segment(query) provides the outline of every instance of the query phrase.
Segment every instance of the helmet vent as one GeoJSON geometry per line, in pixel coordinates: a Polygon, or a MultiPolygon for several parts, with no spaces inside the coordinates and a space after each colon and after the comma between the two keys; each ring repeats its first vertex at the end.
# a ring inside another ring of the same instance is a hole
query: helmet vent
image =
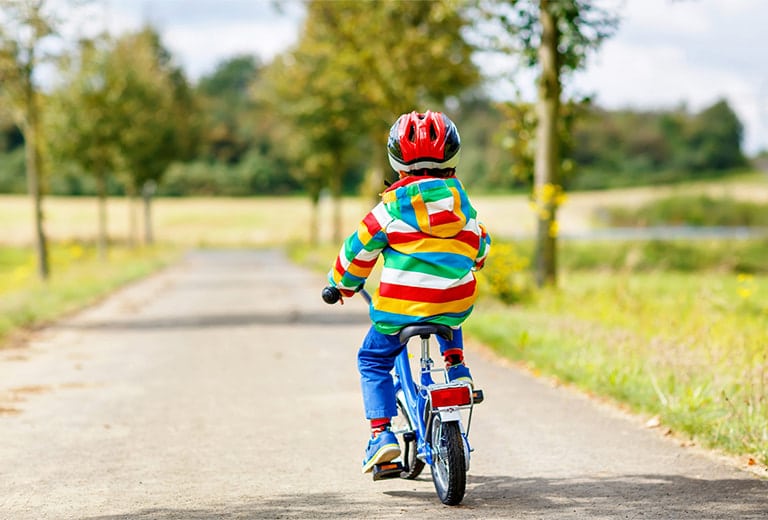
{"type": "Polygon", "coordinates": [[[434,141],[435,140],[436,140],[438,136],[437,131],[434,124],[430,124],[430,140],[434,141]]]}
{"type": "Polygon", "coordinates": [[[415,136],[416,130],[415,125],[410,125],[409,128],[408,137],[407,137],[410,142],[415,143],[415,136]]]}

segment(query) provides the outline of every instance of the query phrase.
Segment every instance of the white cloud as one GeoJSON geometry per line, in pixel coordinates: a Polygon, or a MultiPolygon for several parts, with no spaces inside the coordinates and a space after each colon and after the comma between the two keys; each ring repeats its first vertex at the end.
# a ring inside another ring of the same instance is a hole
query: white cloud
{"type": "Polygon", "coordinates": [[[668,0],[629,0],[623,13],[623,19],[616,35],[607,41],[585,70],[575,75],[575,85],[579,90],[596,93],[598,103],[610,107],[662,108],[685,103],[696,111],[720,98],[726,98],[745,126],[745,149],[751,153],[768,146],[768,61],[764,57],[764,25],[768,20],[768,2],[761,0],[705,0],[672,2],[668,0]]]}
{"type": "Polygon", "coordinates": [[[148,21],[160,29],[164,43],[177,58],[191,79],[196,80],[201,76],[212,71],[219,62],[234,55],[246,53],[254,54],[266,62],[295,42],[298,37],[300,14],[296,9],[297,5],[284,3],[285,14],[277,13],[268,2],[247,0],[229,0],[225,1],[207,0],[165,0],[161,2],[138,2],[134,0],[113,0],[106,6],[105,19],[110,32],[116,34],[136,29],[148,21]]]}
{"type": "Polygon", "coordinates": [[[225,25],[198,28],[181,26],[169,26],[164,32],[164,40],[180,61],[191,78],[196,79],[209,72],[222,60],[237,54],[248,53],[257,55],[266,63],[296,40],[296,27],[286,22],[267,24],[255,24],[248,22],[230,22],[225,25]]]}

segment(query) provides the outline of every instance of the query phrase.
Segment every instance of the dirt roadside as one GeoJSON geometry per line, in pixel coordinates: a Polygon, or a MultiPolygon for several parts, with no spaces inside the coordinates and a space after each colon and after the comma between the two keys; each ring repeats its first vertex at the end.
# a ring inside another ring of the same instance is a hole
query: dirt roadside
{"type": "Polygon", "coordinates": [[[318,299],[323,278],[290,265],[275,251],[207,251],[190,254],[181,264],[113,295],[101,304],[37,334],[27,347],[0,351],[0,519],[407,518],[630,518],[721,519],[768,517],[768,482],[643,428],[637,421],[568,389],[554,386],[491,358],[485,351],[468,345],[467,359],[488,398],[477,410],[471,433],[474,449],[464,505],[452,509],[439,504],[427,471],[419,480],[374,483],[358,471],[366,436],[355,364],[356,349],[367,328],[365,307],[353,298],[343,307],[327,307],[318,299]]]}

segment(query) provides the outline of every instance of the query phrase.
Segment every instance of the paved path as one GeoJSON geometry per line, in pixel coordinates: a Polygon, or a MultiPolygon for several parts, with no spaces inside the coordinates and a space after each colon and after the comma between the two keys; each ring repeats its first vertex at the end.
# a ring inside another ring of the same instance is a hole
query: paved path
{"type": "Polygon", "coordinates": [[[318,297],[324,278],[285,264],[278,252],[221,252],[192,253],[182,264],[122,291],[82,314],[36,334],[29,347],[0,351],[0,519],[28,519],[409,518],[639,518],[700,519],[768,518],[768,482],[659,436],[636,421],[563,388],[557,388],[493,361],[484,351],[469,344],[467,357],[488,398],[477,410],[472,429],[474,452],[464,505],[452,509],[439,504],[427,471],[421,480],[374,483],[358,471],[368,427],[363,420],[355,363],[356,348],[367,328],[363,303],[352,299],[343,307],[326,307],[318,297]]]}

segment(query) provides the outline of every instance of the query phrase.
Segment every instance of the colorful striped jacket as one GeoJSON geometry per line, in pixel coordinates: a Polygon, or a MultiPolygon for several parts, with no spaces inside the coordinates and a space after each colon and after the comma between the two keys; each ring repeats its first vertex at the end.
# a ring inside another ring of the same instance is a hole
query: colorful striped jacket
{"type": "Polygon", "coordinates": [[[358,228],[344,243],[328,278],[347,297],[362,287],[381,253],[384,259],[380,284],[373,297],[370,315],[376,329],[385,334],[393,334],[409,323],[432,321],[454,327],[459,326],[471,312],[477,293],[474,271],[482,267],[489,250],[490,239],[483,225],[476,220],[476,214],[460,181],[456,177],[443,178],[408,176],[394,184],[382,194],[382,201],[363,219],[358,228]]]}

